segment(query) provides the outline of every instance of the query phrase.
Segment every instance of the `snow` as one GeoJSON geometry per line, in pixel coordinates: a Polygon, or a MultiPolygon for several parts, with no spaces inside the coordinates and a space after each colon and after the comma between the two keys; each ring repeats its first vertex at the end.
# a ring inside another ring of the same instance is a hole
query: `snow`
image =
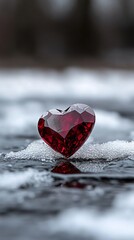
{"type": "Polygon", "coordinates": [[[52,182],[52,178],[48,172],[46,171],[40,172],[36,170],[32,169],[29,169],[22,172],[6,172],[0,173],[0,189],[13,190],[17,189],[28,184],[28,185],[32,185],[36,186],[43,182],[44,186],[50,186],[52,182]]]}
{"type": "MultiPolygon", "coordinates": [[[[72,159],[76,158],[81,159],[93,159],[91,160],[98,159],[113,160],[113,159],[129,157],[134,155],[134,141],[129,142],[125,141],[118,140],[104,143],[102,144],[90,144],[90,140],[89,140],[70,158],[72,159]]],[[[11,152],[6,155],[6,158],[19,159],[35,159],[40,160],[51,161],[61,157],[61,155],[53,150],[48,146],[41,140],[37,140],[39,141],[35,141],[30,144],[29,144],[27,148],[21,151],[15,152],[11,152]]]]}

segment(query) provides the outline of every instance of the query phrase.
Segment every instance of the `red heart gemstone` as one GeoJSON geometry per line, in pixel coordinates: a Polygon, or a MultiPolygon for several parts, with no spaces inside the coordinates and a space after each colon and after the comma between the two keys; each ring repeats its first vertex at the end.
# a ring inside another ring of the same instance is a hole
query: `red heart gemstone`
{"type": "Polygon", "coordinates": [[[74,104],[69,107],[65,110],[62,110],[56,109],[48,111],[45,115],[40,117],[38,124],[38,129],[41,136],[44,141],[53,149],[68,158],[72,155],[82,146],[89,136],[93,128],[95,121],[95,115],[93,110],[88,106],[84,104],[74,104]]]}

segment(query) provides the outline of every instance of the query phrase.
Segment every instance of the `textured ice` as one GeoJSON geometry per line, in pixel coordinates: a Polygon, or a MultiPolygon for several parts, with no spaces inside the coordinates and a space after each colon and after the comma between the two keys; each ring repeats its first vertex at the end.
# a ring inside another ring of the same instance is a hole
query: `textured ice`
{"type": "Polygon", "coordinates": [[[73,208],[66,210],[53,219],[49,220],[46,224],[48,229],[50,229],[51,233],[55,234],[63,232],[66,233],[70,233],[71,236],[92,237],[101,240],[105,239],[114,240],[133,240],[134,238],[134,192],[129,192],[131,193],[117,195],[111,209],[106,211],[102,213],[96,210],[92,209],[93,210],[81,209],[73,208]]]}
{"type": "Polygon", "coordinates": [[[65,99],[65,98],[70,99],[70,98],[89,99],[108,100],[115,101],[128,102],[134,99],[134,86],[133,81],[134,77],[134,73],[133,71],[99,70],[90,70],[74,69],[72,68],[59,73],[55,71],[47,72],[30,70],[6,71],[0,71],[0,99],[13,100],[17,100],[29,98],[44,98],[48,97],[52,99],[60,98],[65,99]],[[121,89],[121,91],[118,90],[121,89]]]}
{"type": "MultiPolygon", "coordinates": [[[[82,159],[103,159],[110,160],[120,158],[124,158],[128,156],[133,156],[134,154],[134,141],[129,142],[117,140],[101,144],[90,144],[90,143],[89,139],[71,158],[71,159],[75,158],[82,159]]],[[[45,160],[53,160],[61,157],[61,155],[54,151],[41,140],[40,140],[32,142],[26,149],[16,152],[11,152],[6,155],[6,158],[21,159],[35,159],[40,160],[38,159],[45,160]]]]}
{"type": "Polygon", "coordinates": [[[28,184],[29,185],[33,185],[35,186],[43,182],[44,186],[50,186],[52,182],[52,178],[48,172],[46,171],[40,172],[36,170],[32,169],[28,169],[28,170],[21,172],[4,172],[0,174],[0,189],[15,189],[19,188],[23,186],[23,187],[28,184]]]}

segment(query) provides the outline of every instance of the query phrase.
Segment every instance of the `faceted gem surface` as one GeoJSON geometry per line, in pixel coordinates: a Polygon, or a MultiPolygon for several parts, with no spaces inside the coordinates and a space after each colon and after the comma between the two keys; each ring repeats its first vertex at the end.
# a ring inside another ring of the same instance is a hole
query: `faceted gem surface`
{"type": "Polygon", "coordinates": [[[95,114],[93,110],[88,106],[84,104],[74,104],[69,107],[65,110],[54,109],[49,111],[39,119],[38,126],[38,130],[42,138],[51,148],[60,153],[67,158],[74,154],[78,149],[82,146],[89,136],[93,128],[95,121],[95,114]]]}

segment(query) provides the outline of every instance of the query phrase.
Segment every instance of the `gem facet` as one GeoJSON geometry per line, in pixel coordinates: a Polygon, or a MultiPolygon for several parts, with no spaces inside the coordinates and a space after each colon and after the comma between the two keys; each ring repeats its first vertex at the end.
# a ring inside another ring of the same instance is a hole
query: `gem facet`
{"type": "Polygon", "coordinates": [[[45,115],[40,117],[38,124],[38,130],[43,140],[52,148],[56,151],[60,153],[67,158],[74,154],[78,149],[82,146],[89,136],[93,128],[95,121],[95,115],[93,110],[88,106],[84,104],[76,104],[69,106],[66,110],[62,110],[56,109],[48,111],[45,115]]]}

